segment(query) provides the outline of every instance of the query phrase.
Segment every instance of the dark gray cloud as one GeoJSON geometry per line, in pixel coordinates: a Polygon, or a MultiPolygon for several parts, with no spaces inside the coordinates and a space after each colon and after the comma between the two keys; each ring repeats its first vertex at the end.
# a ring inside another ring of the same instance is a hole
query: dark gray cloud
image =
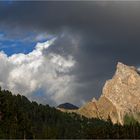
{"type": "Polygon", "coordinates": [[[58,36],[58,38],[55,46],[49,47],[56,52],[65,55],[69,54],[73,55],[77,62],[75,70],[73,72],[76,76],[77,84],[78,82],[76,93],[77,91],[77,98],[81,97],[85,100],[90,100],[93,96],[98,97],[100,96],[102,87],[106,79],[111,78],[114,72],[116,63],[120,61],[130,65],[140,66],[140,54],[139,56],[140,49],[140,2],[113,2],[79,1],[75,2],[67,1],[51,1],[33,2],[29,2],[14,2],[10,5],[4,4],[0,1],[0,25],[4,27],[5,26],[6,30],[15,29],[19,28],[22,31],[32,31],[36,30],[40,32],[45,31],[58,36]],[[68,40],[72,40],[73,38],[79,40],[80,43],[78,49],[72,47],[73,44],[68,40]]]}

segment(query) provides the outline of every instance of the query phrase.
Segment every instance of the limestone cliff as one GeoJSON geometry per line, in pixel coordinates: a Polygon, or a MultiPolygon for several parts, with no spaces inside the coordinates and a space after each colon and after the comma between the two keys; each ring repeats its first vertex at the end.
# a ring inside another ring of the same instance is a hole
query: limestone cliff
{"type": "Polygon", "coordinates": [[[117,68],[115,74],[111,80],[106,81],[106,82],[103,88],[103,92],[101,96],[97,102],[95,99],[89,102],[78,110],[77,113],[78,113],[87,117],[92,118],[100,118],[106,120],[109,118],[111,119],[113,123],[118,123],[123,124],[124,122],[124,117],[126,114],[130,114],[134,116],[139,122],[140,120],[140,115],[139,117],[140,107],[140,77],[139,73],[135,67],[125,65],[119,62],[117,65],[117,68]]]}
{"type": "Polygon", "coordinates": [[[107,81],[106,82],[103,88],[102,94],[98,101],[94,97],[93,100],[88,102],[83,106],[80,108],[76,110],[62,110],[60,111],[70,112],[74,112],[89,118],[97,118],[105,120],[112,119],[110,120],[114,123],[118,123],[123,124],[124,122],[124,118],[126,114],[132,116],[137,120],[140,122],[140,73],[136,68],[132,66],[128,66],[123,64],[119,62],[117,65],[115,74],[114,74],[113,78],[107,81]]]}

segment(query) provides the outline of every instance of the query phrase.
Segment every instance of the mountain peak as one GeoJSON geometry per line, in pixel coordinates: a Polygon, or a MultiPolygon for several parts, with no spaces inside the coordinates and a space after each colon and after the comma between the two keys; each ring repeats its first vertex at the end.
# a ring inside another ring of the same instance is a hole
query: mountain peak
{"type": "Polygon", "coordinates": [[[97,101],[94,99],[90,102],[80,109],[79,113],[85,115],[83,116],[91,117],[95,117],[107,120],[109,116],[113,123],[118,123],[123,124],[124,122],[124,118],[126,114],[129,114],[134,116],[134,118],[140,121],[140,117],[138,117],[138,115],[140,112],[140,76],[136,68],[132,66],[128,66],[120,62],[119,61],[116,67],[116,71],[115,74],[112,79],[106,81],[105,85],[104,85],[101,97],[97,101]],[[88,112],[90,112],[90,116],[89,114],[88,112]]]}
{"type": "Polygon", "coordinates": [[[84,116],[88,118],[97,118],[105,120],[112,119],[110,120],[114,123],[124,124],[124,119],[126,115],[133,116],[134,118],[135,119],[140,122],[140,75],[138,71],[135,67],[131,66],[128,66],[120,62],[119,61],[116,67],[116,71],[112,79],[106,81],[106,82],[103,88],[102,94],[98,100],[97,100],[94,98],[90,101],[80,108],[76,110],[60,110],[63,111],[74,112],[84,116]]]}
{"type": "Polygon", "coordinates": [[[115,75],[119,75],[124,77],[124,76],[132,74],[137,74],[137,69],[133,66],[129,66],[124,64],[120,62],[119,61],[116,68],[116,72],[115,75]]]}

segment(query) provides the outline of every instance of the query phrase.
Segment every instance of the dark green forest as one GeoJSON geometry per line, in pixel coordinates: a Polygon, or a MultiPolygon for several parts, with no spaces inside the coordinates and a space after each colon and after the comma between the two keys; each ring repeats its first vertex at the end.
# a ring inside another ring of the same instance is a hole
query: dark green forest
{"type": "Polygon", "coordinates": [[[73,139],[80,138],[78,139],[84,138],[82,139],[103,138],[140,138],[140,127],[139,123],[134,120],[130,117],[127,116],[125,119],[125,125],[123,126],[117,124],[113,125],[110,120],[106,121],[101,120],[97,119],[88,119],[86,118],[73,113],[65,113],[61,112],[53,107],[48,106],[50,105],[45,105],[37,104],[36,102],[32,101],[32,102],[28,100],[25,96],[19,95],[14,95],[9,91],[0,89],[0,138],[3,139],[20,139],[56,139],[60,138],[63,139],[67,139],[65,138],[73,139]]]}

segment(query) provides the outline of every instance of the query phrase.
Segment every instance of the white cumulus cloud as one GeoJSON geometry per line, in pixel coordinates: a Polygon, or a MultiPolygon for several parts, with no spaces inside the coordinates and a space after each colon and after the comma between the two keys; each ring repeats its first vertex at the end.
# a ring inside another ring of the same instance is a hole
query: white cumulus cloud
{"type": "Polygon", "coordinates": [[[39,101],[39,102],[46,103],[58,104],[62,102],[70,100],[71,102],[75,102],[72,96],[74,92],[74,80],[75,76],[70,73],[74,67],[76,62],[75,62],[74,58],[70,55],[66,57],[63,56],[54,52],[44,53],[44,50],[47,51],[49,47],[53,44],[55,39],[53,39],[43,43],[38,43],[33,51],[27,54],[20,53],[18,54],[14,54],[11,56],[7,56],[4,52],[0,52],[0,86],[5,89],[11,90],[13,93],[17,94],[19,93],[24,95],[31,99],[35,99],[39,101]],[[35,97],[37,92],[44,92],[40,94],[42,95],[41,100],[37,99],[41,97],[35,97]]]}

